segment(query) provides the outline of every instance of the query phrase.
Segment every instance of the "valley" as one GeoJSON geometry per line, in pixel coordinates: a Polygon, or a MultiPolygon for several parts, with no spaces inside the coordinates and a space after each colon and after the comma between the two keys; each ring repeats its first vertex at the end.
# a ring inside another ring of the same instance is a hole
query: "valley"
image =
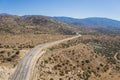
{"type": "MultiPolygon", "coordinates": [[[[103,27],[103,24],[99,21],[95,20],[92,21],[95,23],[100,22],[99,24],[100,26],[101,23],[102,27],[97,25],[93,24],[97,26],[84,25],[90,23],[88,19],[88,23],[82,24],[78,24],[78,20],[73,21],[72,19],[70,22],[66,19],[68,22],[63,21],[56,19],[52,17],[35,15],[26,16],[8,15],[0,15],[0,80],[119,80],[120,76],[119,74],[120,72],[120,64],[119,60],[120,46],[120,40],[119,27],[115,27],[113,30],[113,26],[108,28],[105,23],[103,27]],[[70,23],[73,22],[75,23],[70,23]]],[[[117,21],[110,25],[109,26],[113,25],[118,24],[119,21],[117,21]]]]}

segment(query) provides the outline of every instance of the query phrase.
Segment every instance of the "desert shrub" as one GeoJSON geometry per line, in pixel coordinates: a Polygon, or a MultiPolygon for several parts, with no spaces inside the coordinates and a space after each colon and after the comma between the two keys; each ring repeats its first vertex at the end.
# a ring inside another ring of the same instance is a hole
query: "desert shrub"
{"type": "Polygon", "coordinates": [[[81,61],[82,65],[82,66],[86,63],[84,61],[81,61]]]}
{"type": "Polygon", "coordinates": [[[14,58],[18,55],[15,54],[10,57],[13,58],[14,58]]]}
{"type": "Polygon", "coordinates": [[[90,63],[90,61],[89,60],[85,60],[86,63],[90,63]]]}
{"type": "Polygon", "coordinates": [[[106,64],[103,68],[104,72],[107,72],[109,70],[109,66],[107,65],[106,64]]]}
{"type": "Polygon", "coordinates": [[[64,72],[62,71],[60,71],[59,75],[62,76],[64,76],[64,72]]]}
{"type": "Polygon", "coordinates": [[[100,66],[103,67],[103,64],[101,62],[100,66]]]}
{"type": "Polygon", "coordinates": [[[5,53],[5,51],[0,51],[0,53],[5,53]]]}
{"type": "Polygon", "coordinates": [[[59,80],[64,80],[61,78],[59,78],[59,80]]]}
{"type": "Polygon", "coordinates": [[[116,66],[116,68],[114,68],[118,71],[120,71],[120,66],[116,66]]]}
{"type": "Polygon", "coordinates": [[[46,73],[51,74],[53,73],[49,71],[46,73]]]}
{"type": "Polygon", "coordinates": [[[101,69],[98,67],[95,68],[99,71],[101,69]]]}
{"type": "Polygon", "coordinates": [[[52,78],[50,78],[50,80],[55,80],[52,78]]]}
{"type": "Polygon", "coordinates": [[[116,60],[112,57],[108,57],[107,60],[110,64],[111,63],[116,64],[116,60]]]}
{"type": "Polygon", "coordinates": [[[9,45],[4,45],[5,48],[9,48],[9,45]]]}
{"type": "Polygon", "coordinates": [[[68,74],[69,70],[65,70],[65,74],[68,74]]]}
{"type": "Polygon", "coordinates": [[[7,56],[10,56],[10,52],[7,52],[7,56]]]}
{"type": "Polygon", "coordinates": [[[34,48],[34,46],[32,45],[28,45],[28,48],[34,48]]]}
{"type": "Polygon", "coordinates": [[[84,72],[83,74],[84,80],[88,80],[90,76],[91,75],[87,72],[84,72]]]}
{"type": "Polygon", "coordinates": [[[49,61],[45,60],[44,63],[47,64],[48,62],[49,61]]]}
{"type": "Polygon", "coordinates": [[[88,68],[89,69],[91,69],[89,65],[88,68]]]}
{"type": "Polygon", "coordinates": [[[12,58],[5,58],[6,61],[12,61],[12,58]]]}
{"type": "Polygon", "coordinates": [[[20,53],[19,49],[16,53],[18,55],[20,53]]]}
{"type": "Polygon", "coordinates": [[[77,73],[77,76],[81,78],[81,74],[79,73],[77,73]]]}

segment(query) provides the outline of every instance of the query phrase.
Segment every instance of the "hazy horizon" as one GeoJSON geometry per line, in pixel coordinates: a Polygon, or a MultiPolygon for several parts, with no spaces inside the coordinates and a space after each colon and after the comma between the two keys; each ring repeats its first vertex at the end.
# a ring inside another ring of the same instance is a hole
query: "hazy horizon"
{"type": "Polygon", "coordinates": [[[62,16],[76,18],[80,18],[97,17],[108,18],[118,20],[120,20],[120,15],[119,17],[120,11],[119,9],[120,5],[120,1],[118,0],[73,0],[75,1],[71,0],[50,0],[52,1],[48,0],[10,0],[12,1],[8,0],[1,0],[0,3],[0,13],[7,13],[9,14],[22,16],[25,15],[37,15],[54,16],[62,16]]]}
{"type": "MultiPolygon", "coordinates": [[[[63,17],[76,19],[81,19],[94,18],[103,18],[110,19],[118,21],[120,21],[120,20],[107,17],[95,17],[97,16],[91,17],[86,17],[80,18],[68,16],[48,16],[49,17],[63,17]]],[[[13,15],[20,16],[46,16],[48,15],[42,15],[36,14],[38,15],[35,14],[23,15],[12,14],[6,13],[0,13],[1,14],[13,15]]]]}

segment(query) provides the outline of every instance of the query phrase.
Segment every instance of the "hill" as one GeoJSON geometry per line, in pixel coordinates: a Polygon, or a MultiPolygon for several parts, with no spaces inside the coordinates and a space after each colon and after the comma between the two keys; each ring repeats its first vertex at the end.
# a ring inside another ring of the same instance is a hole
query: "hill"
{"type": "Polygon", "coordinates": [[[21,16],[11,15],[5,14],[1,14],[0,17],[0,32],[5,33],[17,34],[26,33],[33,33],[38,34],[45,33],[60,34],[75,34],[75,33],[77,29],[73,27],[72,26],[65,23],[60,22],[53,19],[49,17],[45,16],[21,16]]]}
{"type": "Polygon", "coordinates": [[[116,33],[114,34],[120,33],[120,21],[115,20],[106,18],[94,17],[82,19],[79,19],[67,17],[52,17],[55,19],[59,21],[65,22],[71,24],[81,27],[82,26],[95,29],[96,30],[103,33],[116,33]]]}
{"type": "Polygon", "coordinates": [[[40,44],[48,42],[50,42],[58,40],[65,38],[74,34],[76,34],[76,30],[77,31],[80,29],[71,26],[71,25],[58,21],[55,20],[49,17],[45,16],[29,15],[31,16],[20,16],[7,14],[3,13],[5,14],[0,14],[0,75],[0,80],[9,80],[13,74],[16,68],[16,67],[21,60],[24,56],[26,54],[33,48],[37,45],[40,44]]]}
{"type": "MultiPolygon", "coordinates": [[[[35,67],[34,72],[33,70],[34,76],[31,76],[31,80],[33,79],[38,80],[38,79],[40,80],[44,79],[42,80],[118,80],[120,76],[119,71],[120,73],[120,67],[117,66],[117,64],[113,64],[109,62],[108,62],[107,58],[104,57],[99,55],[93,48],[85,44],[84,41],[86,41],[85,38],[89,38],[84,36],[76,39],[67,41],[59,44],[54,45],[48,49],[44,55],[38,59],[38,60],[35,67]],[[83,39],[85,40],[82,40],[83,39]]],[[[92,45],[92,46],[96,47],[93,45],[92,45]]]]}
{"type": "Polygon", "coordinates": [[[39,59],[36,64],[35,73],[34,71],[35,74],[33,78],[35,78],[35,80],[42,79],[49,80],[67,80],[76,79],[76,80],[80,79],[87,80],[118,80],[120,75],[119,76],[120,68],[119,56],[120,50],[119,52],[120,46],[120,39],[119,32],[120,34],[119,25],[119,21],[103,18],[93,18],[79,19],[64,17],[60,17],[54,18],[46,16],[36,15],[30,15],[20,16],[7,14],[3,13],[5,14],[0,14],[0,67],[1,76],[0,74],[0,80],[8,80],[13,74],[16,68],[16,67],[22,58],[33,48],[37,45],[62,39],[76,35],[76,33],[78,33],[82,34],[82,37],[56,45],[55,45],[49,49],[47,49],[46,54],[39,58],[39,59]],[[107,35],[109,34],[116,34],[114,35],[107,35]]]}

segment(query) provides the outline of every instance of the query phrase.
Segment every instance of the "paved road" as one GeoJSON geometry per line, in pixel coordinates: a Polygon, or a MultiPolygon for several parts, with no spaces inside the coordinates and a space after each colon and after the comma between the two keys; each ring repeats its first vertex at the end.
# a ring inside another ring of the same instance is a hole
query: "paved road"
{"type": "Polygon", "coordinates": [[[45,47],[60,43],[64,41],[70,40],[81,36],[82,35],[78,35],[70,38],[68,38],[61,40],[53,42],[45,43],[46,44],[41,44],[32,49],[29,53],[24,56],[24,57],[20,62],[13,76],[12,80],[31,80],[28,78],[30,78],[32,71],[32,69],[38,58],[42,56],[45,52],[44,50],[43,52],[43,48],[45,48],[45,47]]]}

